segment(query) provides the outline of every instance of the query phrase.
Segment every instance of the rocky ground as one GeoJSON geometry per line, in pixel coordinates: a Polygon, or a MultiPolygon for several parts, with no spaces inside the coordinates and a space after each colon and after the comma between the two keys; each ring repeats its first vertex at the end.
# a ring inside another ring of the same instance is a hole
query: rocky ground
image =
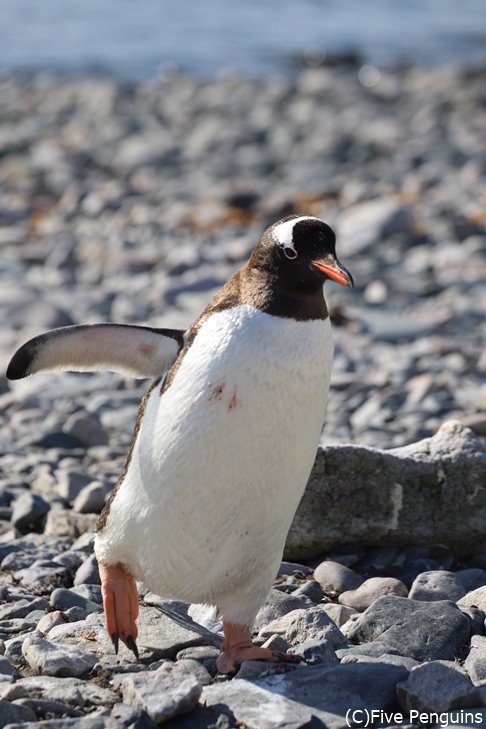
{"type": "MultiPolygon", "coordinates": [[[[373,87],[360,84],[353,69],[308,69],[295,80],[251,82],[228,76],[209,84],[171,75],[154,84],[127,86],[105,81],[62,81],[39,76],[0,78],[0,248],[1,372],[19,343],[45,329],[77,322],[114,321],[185,327],[246,257],[264,227],[289,212],[308,212],[321,216],[338,230],[338,255],[356,278],[353,292],[326,284],[337,345],[333,383],[322,443],[396,448],[431,436],[445,420],[461,421],[447,431],[483,464],[486,427],[485,349],[486,233],[484,69],[405,70],[383,74],[373,87]]],[[[103,631],[98,570],[92,556],[93,525],[123,462],[144,384],[107,374],[73,375],[36,377],[12,384],[0,376],[0,726],[49,720],[48,726],[86,729],[145,728],[164,721],[166,727],[345,727],[347,719],[358,725],[436,724],[438,713],[457,709],[456,721],[480,726],[486,715],[486,545],[479,542],[481,508],[474,513],[474,543],[457,551],[442,542],[420,547],[406,539],[387,547],[382,525],[353,547],[353,520],[342,519],[348,546],[298,565],[285,564],[255,628],[259,641],[294,651],[307,663],[293,668],[246,663],[232,680],[215,676],[218,626],[209,611],[165,601],[141,590],[140,663],[122,647],[118,660],[103,631]]],[[[449,465],[437,461],[434,489],[450,482],[449,465]]],[[[462,494],[465,505],[482,503],[478,481],[462,494]]],[[[372,517],[380,501],[378,492],[365,503],[372,517]]],[[[434,439],[416,451],[434,455],[434,439]]]]}

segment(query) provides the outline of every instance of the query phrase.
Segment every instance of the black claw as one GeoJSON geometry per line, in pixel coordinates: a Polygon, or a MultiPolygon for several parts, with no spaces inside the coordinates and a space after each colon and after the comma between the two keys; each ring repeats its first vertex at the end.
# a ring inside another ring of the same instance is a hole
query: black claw
{"type": "Polygon", "coordinates": [[[119,637],[117,633],[113,633],[111,636],[111,640],[113,644],[114,648],[116,654],[118,654],[119,641],[119,637]]]}
{"type": "Polygon", "coordinates": [[[139,654],[137,645],[135,640],[132,635],[128,635],[126,640],[126,644],[129,649],[133,652],[137,660],[139,659],[139,654]]]}
{"type": "Polygon", "coordinates": [[[286,653],[279,651],[272,651],[273,656],[277,658],[279,662],[291,663],[292,664],[297,663],[301,663],[303,659],[299,656],[294,655],[286,653]]]}

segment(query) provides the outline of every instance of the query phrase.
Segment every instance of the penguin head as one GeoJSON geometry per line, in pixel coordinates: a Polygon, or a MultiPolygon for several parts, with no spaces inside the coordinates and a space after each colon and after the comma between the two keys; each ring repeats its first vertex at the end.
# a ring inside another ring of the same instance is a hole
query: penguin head
{"type": "Polygon", "coordinates": [[[284,287],[291,289],[312,292],[322,285],[329,278],[342,286],[354,287],[352,275],[338,260],[335,249],[335,234],[329,226],[318,218],[310,216],[294,215],[279,221],[266,230],[253,254],[263,267],[271,269],[284,287]]]}

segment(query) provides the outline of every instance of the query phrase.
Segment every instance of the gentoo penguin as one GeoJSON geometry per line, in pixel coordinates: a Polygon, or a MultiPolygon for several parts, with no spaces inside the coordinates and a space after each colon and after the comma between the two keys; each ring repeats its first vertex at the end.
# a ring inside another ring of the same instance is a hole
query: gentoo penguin
{"type": "Polygon", "coordinates": [[[59,370],[94,371],[102,368],[155,379],[141,403],[131,447],[121,474],[98,521],[95,549],[100,568],[106,627],[117,650],[119,638],[136,653],[138,603],[136,579],[154,593],[187,602],[216,605],[223,617],[224,639],[217,666],[221,673],[232,673],[243,660],[278,660],[272,651],[252,644],[251,627],[278,570],[287,534],[313,464],[323,422],[331,372],[333,348],[328,312],[323,294],[323,284],[328,279],[352,288],[353,278],[336,257],[334,232],[317,217],[300,215],[282,219],[265,231],[245,265],[231,278],[187,331],[106,324],[60,328],[24,343],[11,360],[6,376],[14,380],[40,371],[59,370]]]}

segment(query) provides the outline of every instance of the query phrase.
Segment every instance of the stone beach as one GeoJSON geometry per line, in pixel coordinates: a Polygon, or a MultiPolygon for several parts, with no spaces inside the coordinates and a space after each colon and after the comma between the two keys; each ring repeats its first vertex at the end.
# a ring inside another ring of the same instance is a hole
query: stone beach
{"type": "Polygon", "coordinates": [[[170,728],[262,729],[348,726],[364,726],[364,711],[380,713],[373,725],[439,724],[436,714],[454,712],[462,725],[479,726],[486,717],[486,185],[484,67],[385,70],[367,87],[350,66],[304,70],[293,79],[246,80],[230,74],[208,83],[173,73],[153,83],[129,84],[105,80],[69,80],[39,75],[0,76],[0,616],[0,727],[61,729],[170,728]],[[289,536],[284,563],[255,625],[256,642],[302,657],[301,664],[244,663],[233,679],[216,675],[216,658],[221,638],[218,616],[211,609],[163,599],[140,587],[139,663],[123,645],[117,658],[104,630],[98,569],[92,550],[96,520],[123,464],[146,383],[106,373],[42,375],[11,383],[3,376],[9,358],[23,341],[54,326],[105,321],[183,327],[191,323],[216,291],[244,261],[266,225],[290,213],[309,213],[324,218],[336,230],[338,256],[354,275],[354,291],[326,283],[326,297],[333,322],[336,350],[327,417],[313,473],[289,536]]]}

